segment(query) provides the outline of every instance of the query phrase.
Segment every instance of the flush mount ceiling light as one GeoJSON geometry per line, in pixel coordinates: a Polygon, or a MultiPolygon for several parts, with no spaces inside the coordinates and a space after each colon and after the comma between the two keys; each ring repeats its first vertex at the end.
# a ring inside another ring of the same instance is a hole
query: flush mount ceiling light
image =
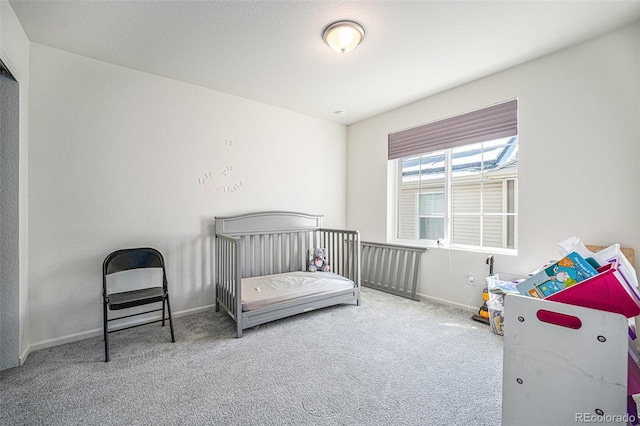
{"type": "Polygon", "coordinates": [[[323,40],[335,51],[341,53],[346,53],[352,50],[360,44],[364,37],[365,32],[363,27],[359,24],[353,21],[342,20],[329,24],[323,31],[323,40]]]}

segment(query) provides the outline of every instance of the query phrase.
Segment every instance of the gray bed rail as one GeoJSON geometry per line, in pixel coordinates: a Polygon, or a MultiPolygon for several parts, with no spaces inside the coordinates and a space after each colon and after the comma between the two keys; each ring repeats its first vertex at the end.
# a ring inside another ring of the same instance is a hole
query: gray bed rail
{"type": "Polygon", "coordinates": [[[362,258],[364,275],[362,282],[363,286],[372,288],[414,300],[419,300],[417,296],[417,285],[421,255],[429,249],[427,248],[394,244],[388,244],[368,242],[362,242],[362,258]]]}
{"type": "MultiPolygon", "coordinates": [[[[237,333],[240,338],[243,329],[270,321],[321,307],[329,306],[340,303],[355,302],[359,305],[361,274],[360,255],[361,247],[359,231],[304,227],[293,229],[280,229],[272,231],[262,229],[249,233],[241,229],[227,230],[237,235],[216,232],[215,245],[216,291],[216,311],[222,306],[237,323],[237,333]],[[317,296],[306,297],[300,300],[254,311],[243,312],[241,300],[241,280],[245,278],[307,270],[309,248],[316,247],[326,248],[331,271],[350,279],[356,284],[354,290],[329,297],[317,296]]],[[[223,229],[228,225],[224,223],[225,217],[223,221],[217,229],[223,229]]]]}

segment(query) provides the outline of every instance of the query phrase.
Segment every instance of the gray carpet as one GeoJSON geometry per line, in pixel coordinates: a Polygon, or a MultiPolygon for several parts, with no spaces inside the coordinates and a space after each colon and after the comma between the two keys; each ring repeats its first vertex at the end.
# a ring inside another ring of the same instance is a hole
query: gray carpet
{"type": "Polygon", "coordinates": [[[170,343],[169,328],[155,324],[111,334],[111,362],[105,364],[102,338],[98,337],[34,352],[22,366],[0,372],[0,425],[438,425],[499,425],[501,416],[502,340],[484,325],[471,320],[468,313],[455,308],[404,299],[369,289],[363,289],[362,306],[344,305],[307,313],[247,330],[241,339],[235,339],[235,326],[226,314],[210,311],[174,319],[177,343],[170,343]]]}

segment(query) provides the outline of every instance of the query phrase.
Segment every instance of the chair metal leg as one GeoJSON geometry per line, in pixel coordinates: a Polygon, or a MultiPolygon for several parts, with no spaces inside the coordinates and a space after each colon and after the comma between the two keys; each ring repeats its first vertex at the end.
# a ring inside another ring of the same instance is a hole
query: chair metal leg
{"type": "Polygon", "coordinates": [[[109,350],[108,323],[107,304],[105,300],[103,303],[103,324],[104,332],[105,354],[105,362],[109,362],[110,359],[109,354],[109,350]]]}
{"type": "Polygon", "coordinates": [[[220,306],[218,296],[218,286],[216,283],[215,290],[215,312],[219,312],[220,310],[220,306]]]}
{"type": "MultiPolygon", "coordinates": [[[[171,334],[172,342],[175,342],[174,330],[173,326],[172,317],[171,311],[169,298],[168,293],[166,299],[167,306],[168,316],[171,334]]],[[[163,305],[164,307],[164,303],[163,301],[163,305]]],[[[164,318],[164,314],[163,312],[163,316],[164,318]]]]}
{"type": "MultiPolygon", "coordinates": [[[[162,304],[162,327],[166,326],[165,325],[165,300],[167,299],[163,299],[162,304]]],[[[168,299],[168,294],[167,297],[168,299]]]]}

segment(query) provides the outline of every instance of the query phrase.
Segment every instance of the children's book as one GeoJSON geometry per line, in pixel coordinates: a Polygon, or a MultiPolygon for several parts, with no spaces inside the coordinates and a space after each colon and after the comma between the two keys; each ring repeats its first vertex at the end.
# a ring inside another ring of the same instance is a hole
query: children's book
{"type": "Polygon", "coordinates": [[[543,299],[577,283],[585,280],[598,274],[597,270],[579,254],[575,252],[571,252],[559,261],[547,267],[536,274],[520,283],[516,286],[520,294],[532,297],[543,299]]]}

